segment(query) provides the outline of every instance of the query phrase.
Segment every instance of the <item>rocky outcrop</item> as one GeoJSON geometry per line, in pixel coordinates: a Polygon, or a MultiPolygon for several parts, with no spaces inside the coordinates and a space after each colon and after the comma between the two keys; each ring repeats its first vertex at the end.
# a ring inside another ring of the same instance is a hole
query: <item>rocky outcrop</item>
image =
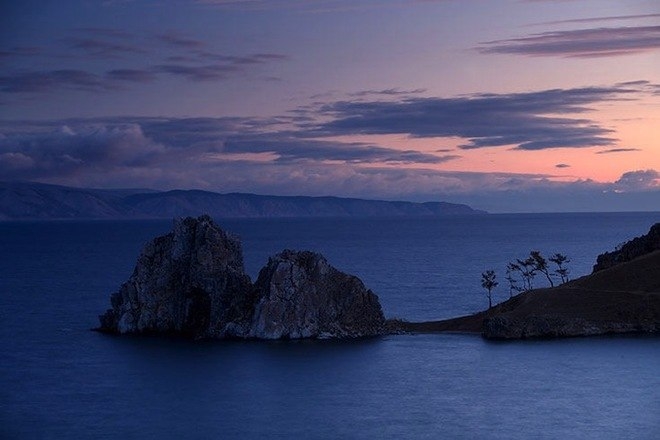
{"type": "Polygon", "coordinates": [[[269,259],[267,266],[262,269],[255,285],[258,298],[249,336],[268,339],[291,338],[346,338],[377,335],[383,333],[385,320],[377,296],[365,287],[357,277],[345,274],[330,266],[324,257],[317,253],[286,250],[269,259]]]}
{"type": "Polygon", "coordinates": [[[660,249],[660,222],[651,227],[647,234],[633,239],[619,246],[615,251],[603,253],[597,257],[597,261],[593,268],[594,273],[634,259],[660,249]]]}
{"type": "Polygon", "coordinates": [[[269,260],[268,264],[260,273],[257,283],[253,285],[244,270],[241,244],[237,238],[223,231],[207,216],[175,221],[173,231],[148,243],[139,258],[132,275],[111,298],[112,308],[100,317],[100,331],[123,334],[171,334],[194,338],[257,338],[261,339],[330,338],[349,338],[378,335],[384,332],[384,318],[377,296],[367,289],[359,279],[334,269],[321,255],[310,252],[285,251],[269,260]]]}
{"type": "Polygon", "coordinates": [[[576,317],[565,317],[558,315],[530,315],[522,317],[497,316],[483,320],[482,335],[488,339],[513,339],[569,337],[624,333],[645,332],[650,333],[660,331],[660,323],[649,321],[632,322],[628,321],[597,321],[576,317]]]}
{"type": "Polygon", "coordinates": [[[204,216],[175,221],[173,231],[148,243],[139,257],[132,275],[111,298],[112,308],[100,317],[101,330],[119,333],[171,333],[197,338],[213,336],[223,336],[236,327],[236,321],[242,322],[251,289],[251,282],[244,270],[241,244],[237,238],[226,233],[216,226],[210,217],[204,216]]]}

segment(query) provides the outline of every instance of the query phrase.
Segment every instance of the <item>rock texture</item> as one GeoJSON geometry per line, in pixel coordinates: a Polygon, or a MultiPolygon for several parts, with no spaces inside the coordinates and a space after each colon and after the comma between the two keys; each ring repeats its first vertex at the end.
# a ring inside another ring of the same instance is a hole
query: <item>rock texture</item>
{"type": "Polygon", "coordinates": [[[257,283],[253,285],[244,270],[241,244],[237,238],[224,232],[207,216],[175,221],[173,231],[148,243],[139,258],[132,275],[111,298],[112,308],[100,317],[100,331],[123,334],[171,334],[194,338],[258,338],[262,339],[327,338],[347,338],[378,335],[384,332],[384,318],[377,296],[365,288],[359,279],[336,270],[321,255],[310,252],[285,251],[269,260],[268,264],[260,273],[257,283]]]}
{"type": "Polygon", "coordinates": [[[324,257],[317,253],[286,250],[269,259],[267,266],[261,270],[255,286],[258,298],[250,333],[252,337],[269,339],[290,338],[345,338],[377,335],[383,333],[385,320],[377,296],[365,287],[357,277],[345,274],[330,266],[324,257]]]}
{"type": "Polygon", "coordinates": [[[593,268],[593,272],[597,272],[625,262],[631,261],[636,258],[660,249],[660,222],[652,226],[647,234],[633,239],[621,245],[615,251],[603,253],[597,257],[597,261],[593,268]]]}
{"type": "Polygon", "coordinates": [[[627,320],[607,320],[603,321],[586,319],[578,317],[568,317],[557,315],[540,314],[542,315],[530,315],[523,317],[512,317],[501,315],[483,320],[482,335],[488,339],[515,339],[568,337],[641,332],[651,333],[660,330],[660,325],[652,320],[631,321],[627,320]]]}
{"type": "Polygon", "coordinates": [[[175,221],[173,231],[148,243],[139,257],[133,274],[111,298],[112,308],[100,317],[102,330],[120,333],[171,333],[197,338],[224,335],[245,318],[243,314],[251,289],[251,282],[244,270],[240,240],[219,229],[207,215],[197,219],[191,218],[175,221]]]}

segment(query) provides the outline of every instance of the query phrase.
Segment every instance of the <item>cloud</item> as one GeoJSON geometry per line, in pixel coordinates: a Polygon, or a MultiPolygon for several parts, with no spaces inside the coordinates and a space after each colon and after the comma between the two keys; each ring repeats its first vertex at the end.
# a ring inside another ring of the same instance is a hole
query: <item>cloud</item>
{"type": "Polygon", "coordinates": [[[61,70],[39,71],[20,71],[4,76],[0,76],[0,92],[12,94],[33,94],[46,93],[61,90],[70,90],[88,92],[102,92],[113,91],[121,88],[122,83],[148,83],[156,80],[156,76],[150,71],[135,69],[118,69],[110,70],[103,76],[83,70],[69,69],[61,70]]]}
{"type": "Polygon", "coordinates": [[[43,54],[42,49],[35,47],[27,47],[17,46],[5,49],[0,49],[0,62],[6,59],[17,57],[29,57],[43,54]]]}
{"type": "Polygon", "coordinates": [[[177,176],[176,183],[180,185],[184,175],[209,178],[220,169],[238,167],[223,174],[243,183],[258,169],[287,170],[293,173],[299,172],[302,163],[305,167],[351,167],[361,164],[437,164],[456,159],[457,155],[438,155],[412,150],[401,150],[360,143],[299,139],[291,132],[264,132],[273,122],[244,118],[103,118],[97,119],[36,122],[23,126],[13,124],[0,125],[0,174],[9,179],[38,179],[67,184],[83,181],[98,183],[101,175],[116,184],[124,184],[115,175],[133,175],[131,182],[139,186],[154,184],[151,180],[140,181],[138,177],[144,173],[158,175],[161,183],[169,171],[177,176]],[[246,172],[246,177],[235,175],[246,172]]]}
{"type": "Polygon", "coordinates": [[[421,88],[409,90],[403,90],[396,88],[389,88],[391,89],[373,90],[367,90],[350,93],[347,96],[354,97],[379,96],[405,96],[418,94],[423,93],[428,90],[421,88]]]}
{"type": "Polygon", "coordinates": [[[571,167],[571,165],[563,163],[560,163],[555,165],[556,168],[567,168],[571,167]]]}
{"type": "Polygon", "coordinates": [[[114,28],[98,27],[81,27],[76,29],[76,31],[88,36],[108,38],[121,39],[125,40],[134,38],[134,35],[125,31],[114,28]]]}
{"type": "Polygon", "coordinates": [[[193,64],[179,64],[173,63],[156,65],[143,68],[117,68],[109,70],[103,75],[82,69],[36,70],[21,70],[0,74],[0,93],[27,94],[48,93],[59,90],[72,90],[90,92],[99,92],[116,90],[123,87],[128,83],[147,83],[156,81],[160,75],[170,75],[194,82],[227,80],[240,74],[249,72],[248,66],[283,60],[288,58],[280,54],[251,54],[253,55],[225,57],[225,64],[218,63],[205,65],[193,64]]]}
{"type": "Polygon", "coordinates": [[[157,65],[152,67],[153,71],[182,77],[192,81],[214,81],[223,80],[240,72],[246,72],[248,66],[280,61],[289,60],[288,56],[276,53],[260,53],[244,55],[229,55],[217,54],[209,52],[199,51],[191,53],[197,57],[191,57],[191,55],[170,57],[168,58],[175,63],[157,65]],[[220,63],[201,65],[197,64],[199,59],[217,61],[220,63]]]}
{"type": "Polygon", "coordinates": [[[558,89],[524,93],[500,94],[482,94],[450,98],[407,98],[394,101],[342,101],[325,104],[318,112],[329,121],[304,126],[310,136],[406,134],[413,137],[459,137],[467,140],[461,149],[469,149],[512,145],[521,150],[537,150],[553,148],[576,148],[613,145],[617,140],[612,136],[613,130],[601,126],[589,119],[561,116],[587,112],[590,106],[604,102],[625,99],[636,91],[628,88],[593,88],[558,89]]]}
{"type": "Polygon", "coordinates": [[[115,69],[107,72],[106,76],[109,80],[118,81],[140,83],[146,83],[151,82],[156,80],[156,75],[150,71],[137,69],[115,69]]]}
{"type": "Polygon", "coordinates": [[[193,39],[182,35],[180,33],[173,31],[168,32],[157,35],[157,39],[166,44],[172,46],[176,48],[187,49],[200,49],[206,46],[206,43],[200,40],[193,39]]]}
{"type": "Polygon", "coordinates": [[[57,130],[15,133],[3,136],[0,140],[0,174],[9,179],[23,179],[56,178],[65,180],[81,173],[87,175],[97,173],[110,174],[120,168],[143,168],[156,163],[156,158],[164,152],[164,147],[145,137],[139,125],[129,124],[110,126],[92,124],[74,128],[64,125],[57,130]]]}
{"type": "Polygon", "coordinates": [[[288,136],[278,139],[278,134],[268,134],[254,137],[231,137],[223,144],[223,153],[270,153],[275,156],[277,162],[318,161],[335,161],[354,164],[365,163],[438,164],[459,158],[459,155],[446,155],[440,156],[412,150],[402,150],[387,148],[361,143],[348,143],[298,139],[288,136]]]}
{"type": "Polygon", "coordinates": [[[38,47],[0,47],[0,105],[6,105],[9,100],[2,99],[2,93],[12,94],[13,102],[22,94],[33,95],[65,90],[92,92],[114,91],[126,88],[131,85],[155,82],[166,76],[172,76],[184,81],[198,82],[207,81],[223,81],[250,74],[263,81],[277,79],[264,66],[289,60],[289,55],[265,52],[226,54],[214,52],[210,44],[201,40],[192,38],[175,31],[169,31],[155,35],[147,33],[139,34],[129,33],[119,29],[102,27],[81,27],[73,30],[71,35],[55,41],[48,51],[38,47]],[[59,64],[65,68],[40,69],[36,68],[18,68],[20,57],[32,57],[34,66],[59,64]],[[103,60],[90,62],[90,57],[103,60]]]}
{"type": "Polygon", "coordinates": [[[592,23],[612,21],[632,20],[647,19],[651,19],[660,17],[660,14],[654,13],[648,14],[626,15],[611,16],[593,17],[587,18],[571,19],[552,21],[537,23],[537,25],[547,25],[575,23],[592,23]]]}
{"type": "Polygon", "coordinates": [[[613,149],[609,149],[596,152],[596,154],[607,154],[624,152],[628,152],[641,151],[641,149],[635,148],[611,148],[613,149]]]}
{"type": "Polygon", "coordinates": [[[193,63],[210,61],[221,62],[239,69],[250,65],[265,64],[270,62],[285,61],[290,59],[287,55],[275,53],[261,53],[242,55],[232,55],[222,54],[205,51],[194,51],[182,56],[173,56],[166,58],[170,61],[175,62],[180,62],[193,63]]]}
{"type": "Polygon", "coordinates": [[[625,55],[652,51],[660,49],[660,26],[639,26],[631,27],[596,28],[538,33],[525,37],[492,41],[483,43],[477,48],[479,52],[486,54],[512,54],[532,56],[555,56],[577,58],[586,58],[625,55]]]}
{"type": "Polygon", "coordinates": [[[93,38],[81,38],[75,37],[68,40],[71,48],[84,52],[86,56],[105,58],[115,58],[127,55],[144,54],[148,52],[139,46],[115,42],[93,38]]]}
{"type": "MultiPolygon", "coordinates": [[[[216,7],[224,9],[244,11],[294,10],[308,12],[325,12],[340,11],[370,8],[382,8],[385,3],[381,0],[362,0],[359,2],[353,2],[346,0],[314,0],[313,2],[308,0],[194,0],[198,4],[216,7]]],[[[406,0],[395,2],[404,4],[406,0]]]]}
{"type": "Polygon", "coordinates": [[[232,74],[239,70],[236,66],[230,65],[225,65],[217,64],[201,66],[194,66],[178,64],[165,64],[161,65],[153,66],[153,70],[160,73],[165,73],[176,76],[182,77],[191,81],[212,81],[225,80],[232,74]]]}
{"type": "Polygon", "coordinates": [[[640,170],[625,172],[614,184],[615,190],[628,192],[633,191],[639,191],[660,188],[660,174],[658,171],[651,169],[640,170]]]}
{"type": "Polygon", "coordinates": [[[167,119],[139,120],[146,135],[158,142],[189,151],[195,151],[200,154],[213,153],[215,160],[224,160],[227,155],[233,158],[237,155],[266,154],[274,161],[281,163],[319,162],[330,161],[357,164],[377,163],[434,164],[443,163],[461,157],[454,154],[439,155],[412,150],[402,150],[363,143],[332,141],[300,138],[296,131],[278,131],[274,129],[281,121],[247,118],[175,118],[167,119]]]}
{"type": "Polygon", "coordinates": [[[582,211],[586,210],[643,209],[660,195],[660,174],[654,170],[627,171],[616,182],[600,183],[589,180],[556,181],[549,174],[443,171],[424,166],[455,159],[416,151],[402,151],[367,144],[299,139],[291,132],[264,132],[275,122],[244,118],[119,118],[49,121],[0,121],[0,175],[7,180],[30,180],[76,186],[109,188],[148,187],[156,189],[197,188],[223,192],[246,192],[287,195],[324,195],[418,201],[441,200],[466,203],[496,212],[582,211]]]}
{"type": "Polygon", "coordinates": [[[38,71],[19,71],[8,75],[0,76],[0,92],[9,93],[37,93],[48,92],[57,89],[64,89],[96,92],[110,90],[114,87],[105,81],[98,75],[83,70],[69,69],[62,69],[60,70],[38,71]]]}
{"type": "Polygon", "coordinates": [[[381,9],[397,7],[407,7],[411,5],[420,5],[438,2],[443,2],[448,0],[360,0],[359,2],[348,0],[316,0],[312,1],[308,0],[193,0],[196,4],[230,10],[254,12],[278,10],[290,10],[307,13],[346,12],[361,10],[381,9]]]}

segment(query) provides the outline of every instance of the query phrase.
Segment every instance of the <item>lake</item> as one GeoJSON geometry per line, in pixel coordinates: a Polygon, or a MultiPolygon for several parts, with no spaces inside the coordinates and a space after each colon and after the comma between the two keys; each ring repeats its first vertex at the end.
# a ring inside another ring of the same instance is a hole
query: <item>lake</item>
{"type": "MultiPolygon", "coordinates": [[[[200,342],[154,338],[114,337],[88,331],[98,324],[97,316],[109,307],[109,296],[129,277],[144,242],[171,229],[171,221],[0,222],[0,438],[217,438],[230,439],[271,438],[502,438],[660,439],[660,337],[624,336],[496,343],[465,335],[397,335],[358,341],[200,342]]],[[[503,281],[506,262],[526,256],[533,248],[548,256],[557,252],[569,255],[572,278],[589,273],[597,255],[647,231],[660,217],[658,213],[582,214],[496,215],[429,219],[281,219],[217,220],[224,229],[237,233],[242,239],[246,268],[253,280],[270,255],[285,248],[319,250],[335,267],[358,276],[379,296],[386,316],[416,320],[439,319],[475,312],[488,306],[479,280],[484,269],[495,269],[501,282],[494,295],[498,303],[510,295],[503,281]]]]}

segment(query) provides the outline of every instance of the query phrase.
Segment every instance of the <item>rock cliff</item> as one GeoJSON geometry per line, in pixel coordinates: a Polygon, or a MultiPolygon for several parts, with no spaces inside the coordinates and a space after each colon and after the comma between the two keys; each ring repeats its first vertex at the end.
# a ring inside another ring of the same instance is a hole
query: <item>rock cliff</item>
{"type": "Polygon", "coordinates": [[[647,234],[635,238],[621,245],[615,250],[611,252],[605,252],[597,257],[597,261],[593,269],[594,273],[634,259],[641,256],[660,249],[660,222],[652,226],[647,234]]]}
{"type": "Polygon", "coordinates": [[[257,338],[261,339],[336,338],[371,336],[384,333],[384,318],[377,296],[365,288],[359,279],[334,269],[321,255],[310,252],[285,251],[270,259],[254,286],[244,271],[241,243],[237,238],[223,231],[208,216],[175,220],[173,231],[148,243],[139,258],[132,275],[111,298],[112,308],[100,317],[100,331],[123,334],[171,334],[194,338],[257,338]]]}
{"type": "Polygon", "coordinates": [[[261,271],[255,285],[258,299],[250,332],[250,336],[258,338],[298,338],[321,337],[344,338],[377,335],[383,333],[384,317],[377,296],[365,287],[357,277],[345,274],[330,266],[324,257],[317,253],[286,250],[270,259],[268,263],[261,271]]]}
{"type": "Polygon", "coordinates": [[[240,319],[251,290],[251,282],[244,270],[240,240],[219,229],[207,215],[197,219],[191,218],[175,221],[173,231],[148,243],[139,257],[133,273],[129,279],[111,299],[112,308],[100,317],[102,330],[120,333],[170,333],[199,338],[226,334],[227,327],[235,328],[234,320],[240,319]]]}

